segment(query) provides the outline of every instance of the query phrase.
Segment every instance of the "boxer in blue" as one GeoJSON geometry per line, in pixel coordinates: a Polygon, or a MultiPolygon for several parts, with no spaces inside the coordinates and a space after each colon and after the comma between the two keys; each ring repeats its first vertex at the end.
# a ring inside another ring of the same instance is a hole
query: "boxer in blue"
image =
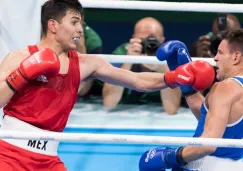
{"type": "MultiPolygon", "coordinates": [[[[201,93],[197,92],[190,86],[182,86],[181,90],[186,99],[188,104],[198,121],[198,125],[194,137],[207,138],[243,139],[243,30],[241,29],[230,31],[223,39],[218,48],[218,52],[214,59],[217,67],[216,76],[219,82],[214,84],[209,94],[204,98],[201,93]]],[[[223,148],[196,146],[189,146],[185,147],[174,148],[164,147],[160,147],[145,152],[141,157],[139,163],[139,171],[162,171],[166,169],[172,169],[172,171],[243,171],[243,164],[242,160],[243,154],[243,148],[223,148]]],[[[157,58],[160,60],[166,60],[170,69],[173,70],[182,64],[191,62],[190,58],[188,53],[179,56],[176,54],[180,53],[181,46],[183,46],[184,52],[188,52],[184,44],[173,41],[161,46],[167,46],[167,48],[163,47],[160,48],[157,53],[157,58]]]]}

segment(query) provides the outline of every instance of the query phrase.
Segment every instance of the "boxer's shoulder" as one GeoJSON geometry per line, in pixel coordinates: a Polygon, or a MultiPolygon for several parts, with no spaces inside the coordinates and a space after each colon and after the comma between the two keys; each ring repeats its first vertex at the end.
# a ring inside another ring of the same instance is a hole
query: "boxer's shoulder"
{"type": "Polygon", "coordinates": [[[208,98],[208,101],[215,101],[217,98],[217,101],[224,99],[228,99],[228,100],[232,101],[239,96],[241,96],[242,92],[238,90],[241,88],[240,84],[236,81],[232,79],[226,79],[226,80],[219,82],[215,83],[212,87],[210,92],[207,98],[208,98]]]}
{"type": "Polygon", "coordinates": [[[28,49],[23,49],[21,50],[15,50],[9,53],[4,59],[1,64],[1,70],[0,68],[1,76],[4,77],[5,77],[11,73],[9,72],[11,72],[18,67],[21,62],[28,56],[31,54],[26,50],[28,49]]]}
{"type": "Polygon", "coordinates": [[[22,61],[23,60],[30,55],[30,53],[28,49],[26,47],[25,49],[21,49],[15,50],[11,52],[8,54],[8,58],[12,58],[10,59],[14,58],[13,59],[22,61]]]}
{"type": "Polygon", "coordinates": [[[78,58],[81,66],[82,65],[87,65],[88,67],[100,65],[109,63],[106,61],[106,60],[101,57],[100,57],[93,55],[85,55],[78,53],[78,58]]]}
{"type": "Polygon", "coordinates": [[[212,87],[210,92],[218,91],[216,90],[219,89],[224,89],[229,90],[227,89],[231,87],[232,89],[232,86],[236,88],[237,87],[240,85],[237,83],[238,82],[232,79],[225,79],[225,80],[218,82],[214,83],[212,87]]]}

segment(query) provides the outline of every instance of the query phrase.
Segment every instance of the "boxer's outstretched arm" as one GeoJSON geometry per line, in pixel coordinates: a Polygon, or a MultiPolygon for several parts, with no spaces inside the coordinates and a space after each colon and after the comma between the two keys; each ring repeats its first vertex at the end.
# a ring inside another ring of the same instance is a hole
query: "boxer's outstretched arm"
{"type": "Polygon", "coordinates": [[[103,59],[99,57],[91,56],[82,56],[80,53],[80,59],[79,57],[80,65],[80,72],[81,78],[82,80],[87,78],[90,77],[98,79],[108,83],[118,85],[139,91],[152,91],[159,90],[167,88],[167,86],[165,82],[164,81],[164,74],[160,73],[142,72],[144,73],[135,73],[127,70],[114,67],[109,63],[103,59]]]}
{"type": "Polygon", "coordinates": [[[113,66],[109,64],[109,65],[105,66],[108,68],[103,68],[103,67],[97,70],[94,74],[95,77],[101,80],[110,84],[120,85],[121,86],[139,91],[147,92],[150,91],[154,91],[164,89],[168,87],[165,82],[164,79],[164,74],[160,73],[143,72],[139,73],[135,73],[128,70],[126,70],[114,67],[113,66]]]}
{"type": "Polygon", "coordinates": [[[185,85],[191,85],[197,89],[202,90],[206,88],[213,83],[213,77],[209,77],[205,81],[205,76],[210,74],[214,72],[213,68],[209,63],[202,61],[197,61],[186,64],[179,67],[174,71],[170,71],[165,73],[166,74],[160,73],[154,73],[148,72],[136,73],[126,70],[114,67],[110,64],[104,60],[98,57],[93,56],[84,57],[79,59],[80,61],[80,65],[81,79],[84,79],[90,76],[101,80],[108,83],[118,85],[139,91],[154,91],[164,89],[168,87],[174,88],[185,85]],[[204,67],[204,70],[200,69],[204,67]]]}
{"type": "Polygon", "coordinates": [[[0,97],[1,95],[0,102],[0,107],[1,107],[5,106],[10,99],[11,99],[14,94],[14,91],[10,89],[10,88],[5,81],[7,76],[18,67],[20,62],[23,60],[24,56],[28,56],[21,51],[15,51],[13,52],[12,52],[5,57],[0,66],[0,97]]]}
{"type": "MultiPolygon", "coordinates": [[[[201,138],[222,138],[223,135],[227,126],[232,105],[240,98],[242,92],[236,91],[240,89],[236,88],[231,88],[233,87],[240,86],[237,82],[230,80],[228,80],[215,84],[212,88],[208,98],[209,110],[207,114],[204,127],[204,131],[201,136],[201,138]]],[[[214,152],[217,149],[214,147],[195,147],[189,146],[185,148],[184,148],[182,152],[182,157],[184,161],[188,162],[201,158],[214,152]]]]}

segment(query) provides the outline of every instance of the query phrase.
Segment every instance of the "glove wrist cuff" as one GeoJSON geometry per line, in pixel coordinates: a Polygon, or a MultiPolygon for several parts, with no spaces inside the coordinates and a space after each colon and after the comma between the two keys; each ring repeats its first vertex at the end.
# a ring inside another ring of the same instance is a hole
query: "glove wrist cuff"
{"type": "Polygon", "coordinates": [[[9,75],[6,79],[6,82],[7,84],[10,88],[11,89],[15,92],[20,90],[21,89],[26,85],[27,85],[28,82],[22,74],[18,68],[17,70],[16,70],[9,75]]]}
{"type": "Polygon", "coordinates": [[[187,163],[182,159],[182,155],[183,147],[181,147],[176,149],[172,148],[169,148],[166,152],[164,156],[164,159],[168,166],[173,167],[178,167],[186,165],[187,163]]]}
{"type": "Polygon", "coordinates": [[[182,147],[181,147],[177,149],[176,155],[176,159],[179,164],[181,165],[179,166],[183,166],[187,164],[183,159],[182,156],[182,152],[184,148],[182,147]]]}
{"type": "Polygon", "coordinates": [[[176,82],[175,71],[170,71],[164,74],[164,80],[167,86],[173,89],[179,86],[176,82]]]}
{"type": "Polygon", "coordinates": [[[194,94],[198,92],[199,91],[197,91],[193,89],[191,91],[185,92],[182,91],[182,95],[183,97],[187,97],[194,94]]]}

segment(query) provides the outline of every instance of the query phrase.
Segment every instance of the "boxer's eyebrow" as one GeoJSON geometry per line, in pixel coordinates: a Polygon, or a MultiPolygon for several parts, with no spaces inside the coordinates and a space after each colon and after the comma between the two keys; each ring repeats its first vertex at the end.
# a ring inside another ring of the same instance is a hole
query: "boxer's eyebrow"
{"type": "Polygon", "coordinates": [[[79,17],[74,16],[70,19],[74,19],[81,20],[81,18],[79,17]]]}
{"type": "Polygon", "coordinates": [[[223,53],[222,50],[218,49],[218,51],[221,55],[223,53]]]}

